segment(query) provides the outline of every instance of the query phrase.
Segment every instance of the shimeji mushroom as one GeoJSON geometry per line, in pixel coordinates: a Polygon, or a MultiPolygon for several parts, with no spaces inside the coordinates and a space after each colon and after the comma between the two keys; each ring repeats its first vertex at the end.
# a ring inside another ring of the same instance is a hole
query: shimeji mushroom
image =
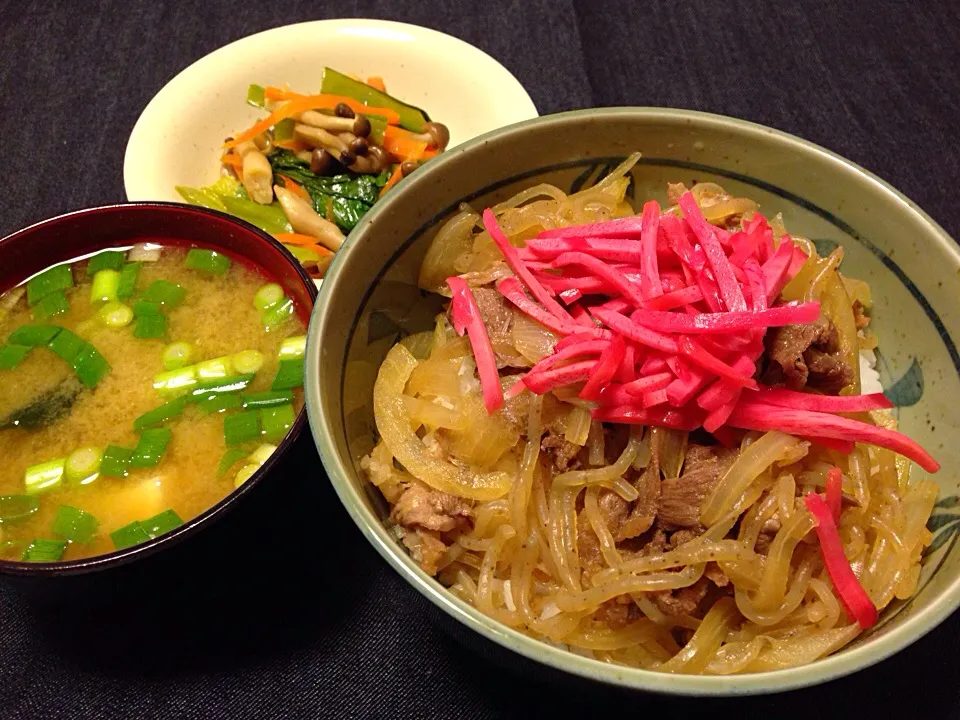
{"type": "MultiPolygon", "coordinates": [[[[385,156],[375,152],[376,146],[372,146],[367,142],[365,146],[367,157],[358,157],[357,153],[350,148],[344,138],[321,128],[303,124],[297,124],[294,129],[295,136],[314,148],[324,150],[344,166],[355,172],[368,174],[381,172],[385,167],[385,156]]],[[[312,167],[321,168],[329,172],[330,167],[321,153],[318,157],[316,150],[308,159],[312,167]]],[[[313,169],[319,174],[321,170],[313,169]]]]}
{"type": "Polygon", "coordinates": [[[344,241],[344,235],[336,225],[323,218],[315,212],[311,204],[287,189],[279,186],[274,186],[273,189],[289,222],[296,232],[312,236],[320,243],[334,252],[338,250],[344,241]]]}
{"type": "Polygon", "coordinates": [[[350,133],[357,137],[368,137],[371,131],[371,125],[368,119],[362,115],[356,115],[350,118],[324,114],[316,111],[305,111],[298,116],[301,123],[336,133],[350,133]]]}
{"type": "Polygon", "coordinates": [[[273,174],[271,166],[265,155],[259,150],[253,141],[248,141],[239,144],[236,149],[243,161],[242,184],[247,191],[251,199],[260,204],[269,205],[273,200],[272,186],[273,174]]]}
{"type": "Polygon", "coordinates": [[[449,130],[445,125],[435,122],[426,122],[422,127],[422,134],[412,133],[410,138],[426,143],[430,146],[436,147],[440,151],[445,150],[449,142],[449,130]]]}

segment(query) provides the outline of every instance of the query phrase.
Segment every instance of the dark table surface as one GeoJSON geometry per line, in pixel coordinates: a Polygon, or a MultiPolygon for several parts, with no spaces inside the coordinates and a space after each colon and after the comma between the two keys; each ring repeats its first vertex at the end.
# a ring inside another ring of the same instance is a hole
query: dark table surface
{"type": "MultiPolygon", "coordinates": [[[[124,200],[121,172],[125,140],[143,106],[178,70],[220,46],[254,32],[294,22],[335,17],[379,17],[430,26],[475,44],[506,65],[528,89],[541,114],[588,106],[637,105],[695,108],[764,123],[824,145],[885,178],[924,208],[954,236],[960,233],[958,119],[960,115],[960,5],[950,0],[898,1],[830,0],[776,3],[765,0],[578,1],[344,0],[242,3],[211,0],[196,3],[128,0],[0,1],[0,188],[0,235],[69,209],[124,200]]],[[[106,617],[36,606],[0,587],[0,718],[162,717],[211,718],[278,717],[506,717],[532,713],[692,713],[694,709],[783,716],[960,717],[960,615],[895,657],[842,682],[782,695],[722,701],[690,700],[541,684],[519,678],[464,649],[428,621],[423,602],[369,547],[329,489],[308,439],[304,437],[295,508],[265,507],[293,526],[282,538],[268,530],[235,552],[243,556],[228,579],[213,589],[199,581],[210,569],[185,565],[180,583],[144,617],[137,605],[109,608],[106,617]]]]}

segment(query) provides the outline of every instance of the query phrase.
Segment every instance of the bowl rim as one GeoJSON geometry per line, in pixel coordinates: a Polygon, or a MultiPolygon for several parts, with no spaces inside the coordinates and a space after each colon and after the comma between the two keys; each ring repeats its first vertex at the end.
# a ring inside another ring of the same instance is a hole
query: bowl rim
{"type": "MultiPolygon", "coordinates": [[[[124,565],[145,558],[188,539],[226,514],[241,499],[253,491],[276,466],[283,455],[289,452],[307,424],[306,406],[304,405],[291,428],[272,454],[251,477],[238,488],[234,488],[226,496],[203,512],[170,531],[148,541],[127,548],[76,560],[41,563],[21,561],[0,560],[0,574],[30,578],[44,578],[88,574],[124,565]]],[[[78,209],[35,222],[0,239],[0,258],[6,242],[32,233],[38,229],[71,221],[76,218],[90,215],[148,211],[189,214],[220,219],[238,226],[261,242],[265,242],[279,251],[293,268],[296,276],[305,287],[309,298],[315,305],[317,297],[317,289],[313,281],[293,255],[279,242],[256,226],[220,211],[178,203],[159,201],[143,201],[111,204],[78,209]]]]}
{"type": "MultiPolygon", "coordinates": [[[[132,128],[125,147],[122,171],[125,197],[132,201],[150,201],[149,193],[144,191],[143,183],[137,180],[136,168],[138,164],[135,155],[141,152],[140,136],[147,132],[151,115],[170,102],[177,99],[181,91],[179,87],[197,72],[198,68],[215,56],[229,55],[243,49],[244,45],[254,43],[266,36],[278,35],[304,29],[334,31],[343,28],[356,27],[412,35],[417,42],[431,41],[457,44],[461,52],[469,52],[488,61],[515,84],[514,91],[525,104],[520,115],[529,112],[533,113],[532,119],[539,117],[539,112],[528,91],[511,70],[487,52],[462,38],[428,27],[416,24],[375,18],[352,17],[314,20],[277,26],[246,35],[218,47],[198,58],[180,70],[163,85],[150,99],[140,113],[132,128]]],[[[461,145],[474,139],[462,141],[461,145]]]]}
{"type": "MultiPolygon", "coordinates": [[[[674,675],[607,664],[563,650],[506,627],[456,597],[433,578],[424,573],[389,534],[383,522],[368,509],[361,494],[347,479],[355,469],[339,457],[334,434],[340,434],[321,411],[318,368],[320,347],[327,324],[335,322],[326,310],[340,280],[340,270],[349,255],[358,251],[366,229],[394,204],[404,203],[414,196],[418,184],[430,181],[430,165],[424,171],[410,175],[368,213],[348,239],[329,268],[311,317],[306,352],[306,405],[312,433],[327,474],[345,508],[368,541],[409,584],[449,616],[481,636],[532,661],[594,681],[648,692],[698,696],[733,696],[774,693],[801,688],[840,678],[884,660],[928,633],[960,607],[960,575],[953,579],[926,607],[908,616],[898,625],[862,645],[805,665],[776,671],[729,676],[674,675]]],[[[866,169],[821,146],[785,132],[737,118],[691,110],[649,107],[617,107],[578,110],[548,115],[501,128],[467,142],[436,158],[431,164],[436,170],[460,154],[472,152],[494,139],[522,135],[531,127],[560,127],[585,120],[632,118],[639,122],[670,121],[775,140],[786,151],[794,151],[799,159],[814,158],[829,165],[836,172],[856,175],[884,194],[891,205],[929,227],[938,248],[960,266],[960,249],[948,233],[913,201],[866,169]]]]}

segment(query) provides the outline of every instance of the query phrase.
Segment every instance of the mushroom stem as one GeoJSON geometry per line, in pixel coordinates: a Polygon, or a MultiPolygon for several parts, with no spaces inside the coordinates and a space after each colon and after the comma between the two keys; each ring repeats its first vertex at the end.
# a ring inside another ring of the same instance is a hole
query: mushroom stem
{"type": "Polygon", "coordinates": [[[364,115],[357,115],[353,117],[340,117],[333,115],[328,115],[314,111],[305,111],[298,116],[301,123],[337,133],[348,132],[359,137],[365,137],[370,134],[371,128],[369,120],[364,115]]]}
{"type": "Polygon", "coordinates": [[[294,128],[295,137],[305,142],[313,147],[322,147],[331,151],[344,152],[348,150],[347,144],[342,141],[335,135],[322,128],[300,123],[297,123],[294,128]]]}
{"type": "Polygon", "coordinates": [[[273,175],[272,167],[266,157],[251,140],[237,145],[237,151],[242,159],[242,183],[252,200],[257,203],[267,205],[273,201],[272,183],[273,175]]]}
{"type": "Polygon", "coordinates": [[[335,252],[339,249],[344,240],[344,235],[336,225],[318,215],[310,204],[287,189],[274,185],[274,191],[287,218],[296,232],[306,234],[315,238],[326,247],[335,252]]]}
{"type": "Polygon", "coordinates": [[[412,137],[419,141],[434,147],[441,151],[445,150],[449,142],[449,131],[447,127],[440,123],[432,122],[428,122],[423,125],[423,132],[419,134],[413,133],[412,137]]]}

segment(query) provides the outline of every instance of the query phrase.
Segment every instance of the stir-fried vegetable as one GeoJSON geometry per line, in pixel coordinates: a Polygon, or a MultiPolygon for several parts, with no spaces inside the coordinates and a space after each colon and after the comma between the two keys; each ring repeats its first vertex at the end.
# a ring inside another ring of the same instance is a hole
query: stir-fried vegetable
{"type": "Polygon", "coordinates": [[[402,178],[446,148],[451,137],[446,126],[432,121],[424,111],[389,95],[382,77],[370,77],[366,83],[325,67],[320,95],[305,95],[283,88],[250,84],[245,102],[268,114],[226,142],[221,160],[224,176],[214,184],[198,188],[177,186],[177,192],[189,203],[232,214],[276,236],[315,278],[321,278],[344,238],[379,199],[402,178]]]}

